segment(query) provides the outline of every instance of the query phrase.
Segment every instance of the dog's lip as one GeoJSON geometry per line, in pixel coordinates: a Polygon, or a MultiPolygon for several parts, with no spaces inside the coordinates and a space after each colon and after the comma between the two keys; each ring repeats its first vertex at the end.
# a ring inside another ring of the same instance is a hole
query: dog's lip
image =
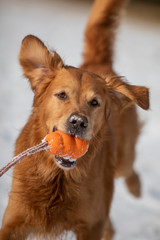
{"type": "Polygon", "coordinates": [[[55,155],[55,158],[58,164],[64,168],[69,168],[67,169],[75,167],[77,159],[73,159],[60,157],[55,155]]]}
{"type": "Polygon", "coordinates": [[[84,140],[90,141],[90,138],[84,137],[82,137],[73,133],[71,133],[70,131],[65,133],[76,138],[78,138],[84,140]]]}
{"type": "Polygon", "coordinates": [[[55,126],[54,125],[52,132],[53,132],[57,131],[57,127],[55,126]]]}

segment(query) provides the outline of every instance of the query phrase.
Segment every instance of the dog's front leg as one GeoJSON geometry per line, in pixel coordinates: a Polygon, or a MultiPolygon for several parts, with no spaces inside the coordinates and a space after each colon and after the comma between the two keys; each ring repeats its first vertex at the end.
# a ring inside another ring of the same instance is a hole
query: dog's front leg
{"type": "Polygon", "coordinates": [[[109,217],[108,220],[107,220],[103,235],[102,240],[112,240],[114,235],[114,229],[111,221],[109,217]]]}
{"type": "Polygon", "coordinates": [[[78,240],[101,240],[103,234],[104,224],[103,222],[99,222],[95,224],[91,227],[88,227],[88,226],[78,229],[78,231],[76,231],[77,239],[78,240]]]}
{"type": "Polygon", "coordinates": [[[9,205],[7,208],[3,218],[2,227],[0,230],[0,240],[25,240],[27,237],[29,233],[28,228],[29,230],[28,225],[25,221],[25,216],[21,216],[20,211],[18,213],[18,209],[16,212],[14,206],[9,205]]]}
{"type": "Polygon", "coordinates": [[[28,234],[27,235],[27,231],[25,231],[21,225],[20,225],[16,227],[13,225],[9,225],[4,227],[0,230],[0,240],[24,240],[26,239],[28,234]]]}

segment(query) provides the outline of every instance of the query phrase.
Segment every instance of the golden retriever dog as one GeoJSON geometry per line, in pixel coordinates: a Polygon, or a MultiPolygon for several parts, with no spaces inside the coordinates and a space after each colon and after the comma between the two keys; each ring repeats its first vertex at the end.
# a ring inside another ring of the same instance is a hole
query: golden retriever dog
{"type": "Polygon", "coordinates": [[[74,163],[63,158],[58,158],[45,150],[28,157],[14,167],[12,184],[7,208],[4,215],[0,236],[0,240],[23,240],[33,236],[46,239],[54,239],[65,231],[73,231],[79,240],[90,240],[111,239],[113,234],[112,225],[109,218],[110,208],[113,194],[114,178],[123,176],[130,192],[138,197],[140,193],[140,182],[137,174],[133,168],[135,145],[140,129],[140,125],[138,121],[135,104],[144,109],[149,109],[149,96],[147,87],[130,85],[115,73],[112,67],[113,50],[115,29],[122,9],[125,4],[125,0],[96,0],[93,6],[85,32],[85,44],[83,65],[79,68],[65,65],[60,56],[54,51],[48,49],[40,39],[31,35],[26,36],[22,42],[19,58],[25,77],[29,79],[34,95],[33,108],[30,116],[16,141],[15,156],[30,147],[40,143],[47,134],[58,129],[66,133],[80,138],[89,140],[89,147],[88,152],[74,163]]]}

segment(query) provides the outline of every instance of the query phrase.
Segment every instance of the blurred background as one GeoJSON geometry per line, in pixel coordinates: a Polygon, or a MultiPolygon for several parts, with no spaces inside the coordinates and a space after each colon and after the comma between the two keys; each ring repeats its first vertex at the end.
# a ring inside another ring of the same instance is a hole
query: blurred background
{"type": "MultiPolygon", "coordinates": [[[[136,169],[140,173],[143,186],[141,199],[136,199],[127,192],[122,179],[117,180],[115,186],[115,193],[111,212],[111,216],[116,231],[115,240],[160,240],[160,150],[160,43],[160,0],[154,0],[150,1],[145,0],[143,1],[131,1],[127,8],[117,35],[117,39],[115,49],[115,69],[120,75],[124,76],[133,84],[149,86],[151,95],[151,108],[148,112],[138,109],[140,118],[145,123],[137,147],[137,154],[136,169]]],[[[25,123],[30,113],[33,95],[27,80],[23,78],[21,69],[18,63],[18,57],[21,41],[26,34],[34,34],[40,38],[49,46],[54,48],[61,56],[64,60],[66,64],[77,66],[81,64],[83,44],[83,34],[88,15],[93,1],[87,0],[9,0],[0,0],[0,168],[12,158],[13,154],[15,141],[21,129],[25,123]]],[[[0,224],[1,226],[2,217],[7,204],[11,181],[12,169],[0,178],[0,224]]]]}

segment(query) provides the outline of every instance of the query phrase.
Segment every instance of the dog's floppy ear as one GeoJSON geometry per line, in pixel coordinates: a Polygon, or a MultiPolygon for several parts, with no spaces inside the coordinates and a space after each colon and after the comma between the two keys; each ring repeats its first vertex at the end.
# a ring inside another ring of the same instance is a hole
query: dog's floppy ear
{"type": "Polygon", "coordinates": [[[25,77],[27,77],[30,81],[32,89],[35,90],[37,86],[42,80],[44,76],[52,71],[54,71],[58,70],[63,67],[63,62],[59,55],[54,51],[49,51],[42,41],[38,38],[32,35],[28,35],[23,39],[21,47],[19,56],[19,60],[23,70],[25,77]]]}
{"type": "Polygon", "coordinates": [[[123,81],[121,77],[115,76],[113,77],[107,77],[106,80],[108,90],[111,97],[120,107],[120,109],[123,109],[133,103],[135,103],[139,106],[145,110],[149,109],[149,89],[143,86],[137,86],[131,85],[123,81]]]}

